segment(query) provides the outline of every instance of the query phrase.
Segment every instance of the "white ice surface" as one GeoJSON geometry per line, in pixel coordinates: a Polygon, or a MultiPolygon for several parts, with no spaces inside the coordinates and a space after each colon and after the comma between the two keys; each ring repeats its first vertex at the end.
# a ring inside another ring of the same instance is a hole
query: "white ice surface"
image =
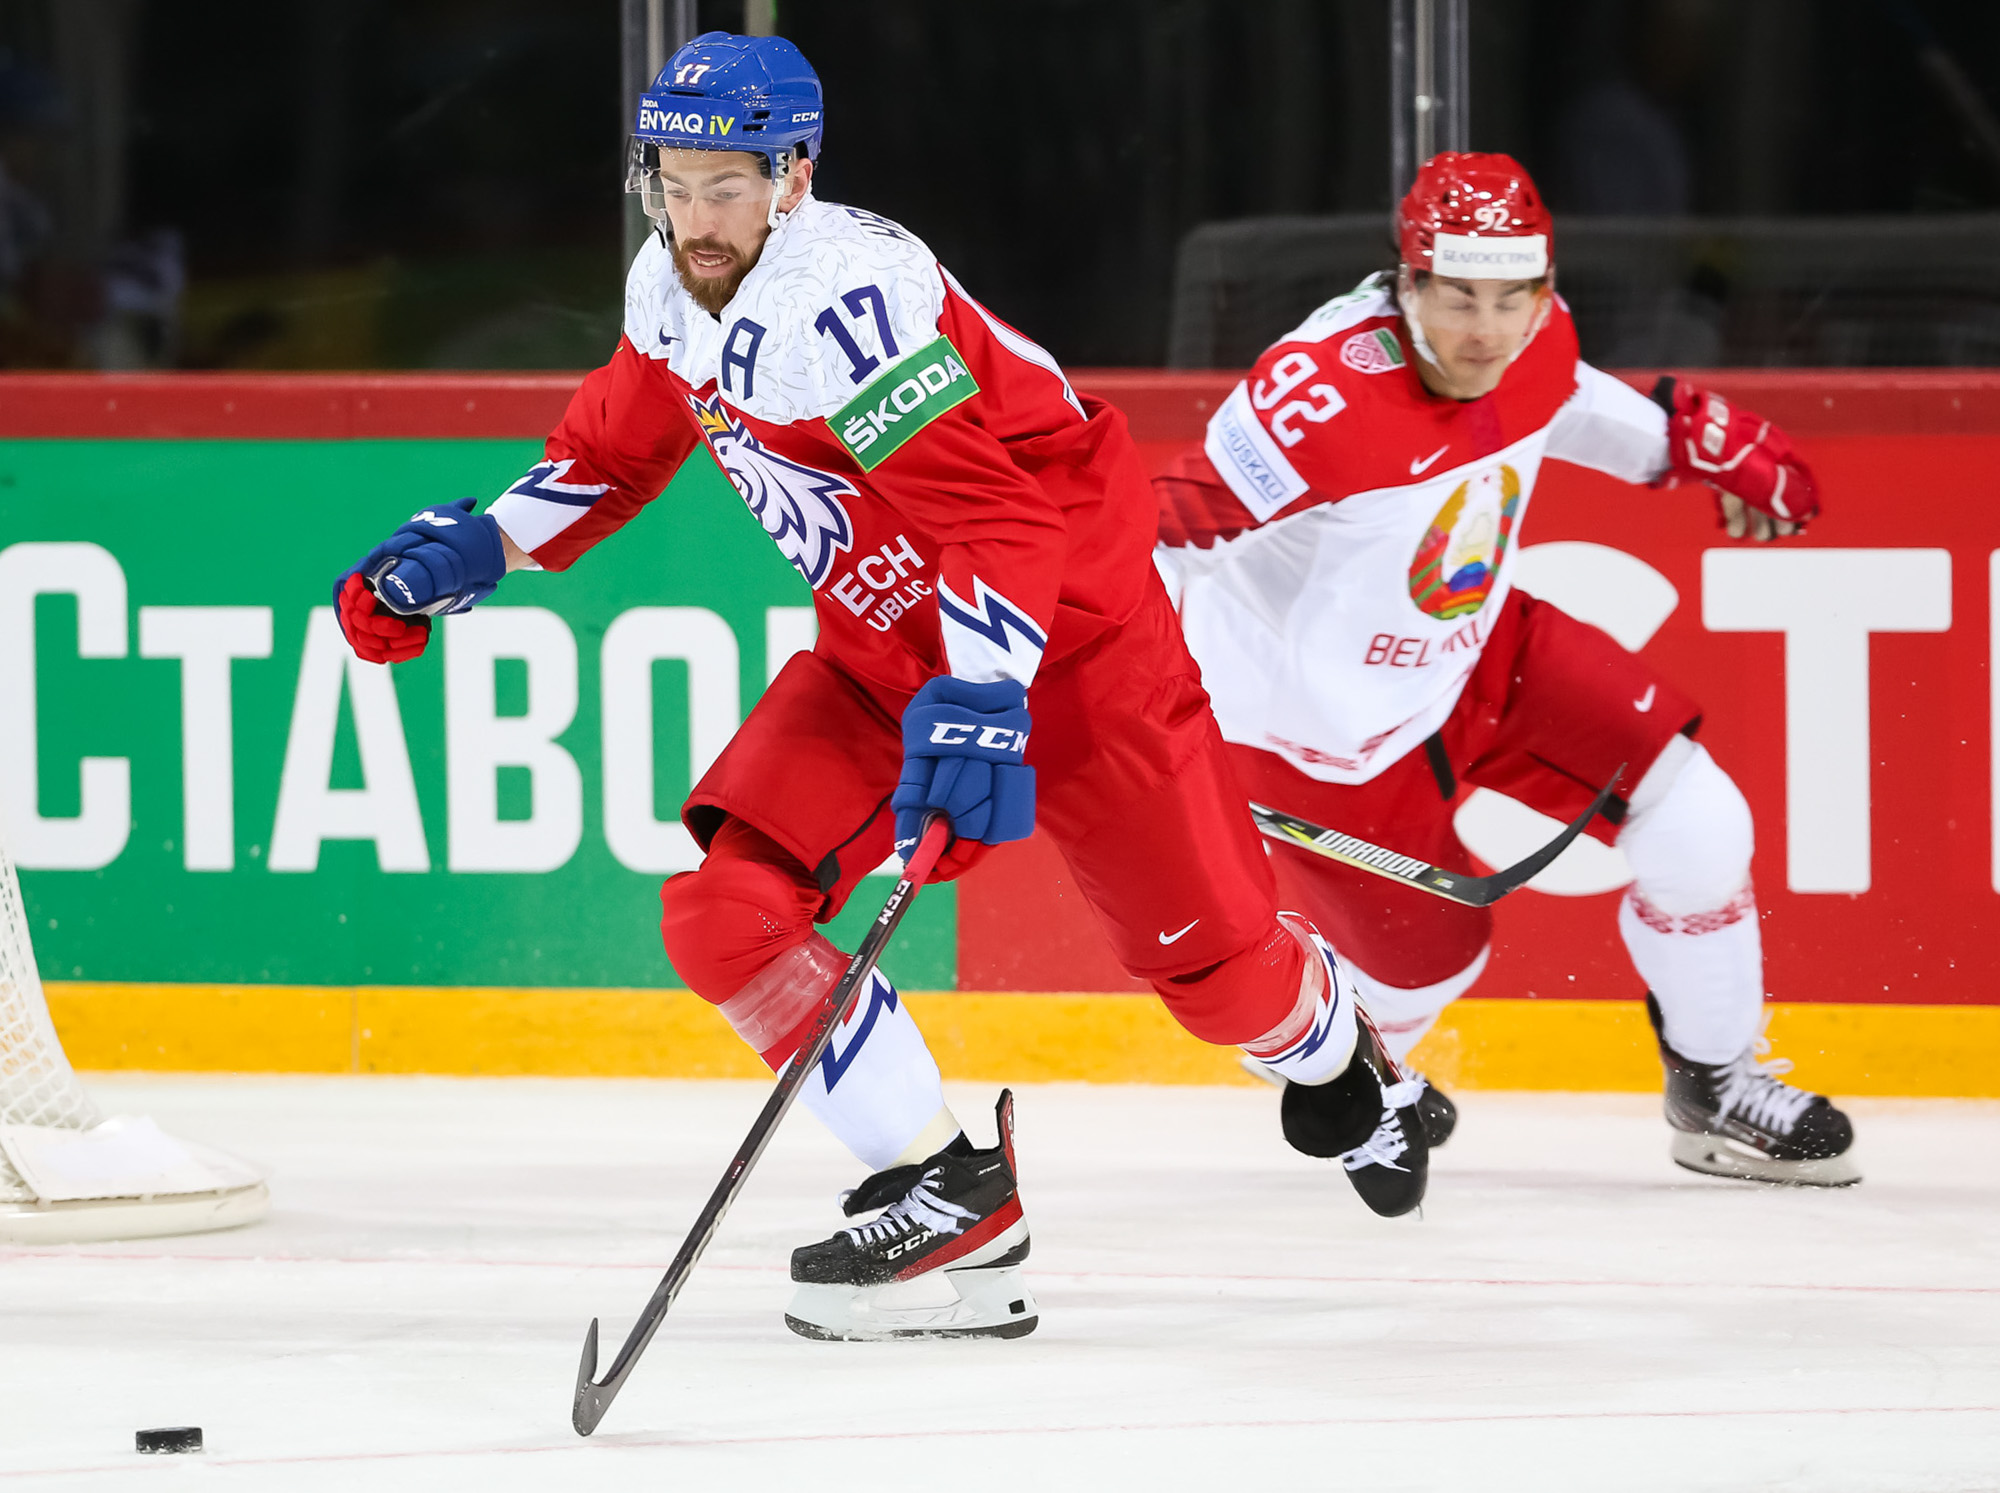
{"type": "MultiPolygon", "coordinates": [[[[1366,1214],[1337,1172],[1284,1149],[1270,1091],[1047,1086],[1020,1093],[1020,1146],[1043,1328],[1022,1342],[860,1345],[800,1341],[782,1327],[787,1250],[836,1224],[832,1195],[858,1172],[802,1112],[794,1115],[598,1435],[576,1439],[567,1416],[584,1326],[603,1317],[607,1362],[766,1093],[755,1084],[507,1080],[94,1078],[99,1101],[273,1166],[271,1218],[238,1234],[0,1255],[0,1487],[198,1489],[986,1489],[1237,1489],[1253,1478],[1302,1489],[1913,1490],[2000,1488],[2000,1104],[1856,1102],[1867,1181],[1844,1193],[1789,1192],[1697,1178],[1672,1168],[1655,1101],[1638,1096],[1464,1095],[1461,1133],[1438,1157],[1426,1217],[1387,1223],[1366,1214]],[[210,1448],[198,1459],[136,1456],[134,1429],[198,1423],[210,1448]]],[[[992,1091],[956,1090],[953,1101],[983,1139],[992,1091]]]]}

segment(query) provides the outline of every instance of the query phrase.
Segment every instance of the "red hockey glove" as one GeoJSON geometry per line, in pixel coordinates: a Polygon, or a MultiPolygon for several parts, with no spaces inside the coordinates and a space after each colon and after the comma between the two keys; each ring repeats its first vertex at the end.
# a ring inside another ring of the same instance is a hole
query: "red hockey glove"
{"type": "MultiPolygon", "coordinates": [[[[1662,377],[1651,396],[1668,414],[1669,478],[1706,482],[1725,498],[1732,498],[1780,523],[1801,527],[1820,512],[1816,480],[1784,432],[1767,419],[1730,406],[1722,397],[1671,377],[1662,377]]],[[[1726,521],[1732,505],[1722,504],[1726,521]]]]}
{"type": "Polygon", "coordinates": [[[338,619],[343,632],[356,654],[366,662],[399,663],[422,654],[430,636],[431,619],[427,616],[402,617],[381,606],[359,572],[348,573],[336,595],[338,619]]]}

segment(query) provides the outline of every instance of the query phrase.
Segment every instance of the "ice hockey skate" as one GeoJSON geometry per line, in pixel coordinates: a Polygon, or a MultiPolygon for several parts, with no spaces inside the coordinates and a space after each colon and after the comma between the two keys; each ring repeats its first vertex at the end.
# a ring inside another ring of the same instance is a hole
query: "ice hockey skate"
{"type": "Polygon", "coordinates": [[[1779,1076],[1790,1069],[1789,1060],[1759,1061],[1763,1038],[1731,1063],[1708,1066],[1683,1057],[1665,1042],[1659,1005],[1649,992],[1646,1006],[1660,1045],[1665,1074],[1664,1110],[1673,1131],[1671,1158],[1683,1168],[1708,1174],[1785,1185],[1836,1187],[1858,1183],[1862,1176],[1851,1155],[1853,1133],[1849,1118],[1825,1097],[1782,1082],[1779,1076]]]}
{"type": "Polygon", "coordinates": [[[1420,1073],[1410,1073],[1410,1079],[1422,1085],[1416,1105],[1427,1146],[1434,1150],[1444,1145],[1455,1131],[1458,1118],[1456,1103],[1420,1073]]]}
{"type": "Polygon", "coordinates": [[[999,1143],[991,1149],[971,1150],[962,1138],[920,1163],[893,1167],[872,1176],[841,1199],[849,1218],[880,1209],[875,1218],[793,1251],[791,1275],[798,1288],[785,1319],[792,1331],[813,1339],[861,1341],[932,1337],[1021,1337],[1038,1326],[1038,1309],[1017,1268],[1029,1253],[1030,1239],[1017,1191],[1012,1138],[1012,1093],[1004,1090],[995,1108],[999,1143]]]}
{"type": "MultiPolygon", "coordinates": [[[[1446,1143],[1455,1130],[1459,1113],[1455,1102],[1432,1083],[1425,1074],[1412,1072],[1408,1074],[1410,1081],[1422,1084],[1416,1107],[1429,1149],[1437,1149],[1446,1143]]],[[[1280,1090],[1286,1087],[1286,1079],[1253,1056],[1245,1053],[1239,1063],[1246,1073],[1280,1090]]]]}
{"type": "Polygon", "coordinates": [[[1281,1121],[1286,1140],[1305,1155],[1340,1160],[1354,1189],[1374,1212],[1385,1217],[1398,1217],[1419,1207],[1426,1191],[1429,1144],[1419,1107],[1424,1081],[1403,1076],[1365,1015],[1357,1011],[1355,1056],[1344,1071],[1329,1083],[1314,1085],[1286,1082],[1281,1107],[1281,1121]]]}

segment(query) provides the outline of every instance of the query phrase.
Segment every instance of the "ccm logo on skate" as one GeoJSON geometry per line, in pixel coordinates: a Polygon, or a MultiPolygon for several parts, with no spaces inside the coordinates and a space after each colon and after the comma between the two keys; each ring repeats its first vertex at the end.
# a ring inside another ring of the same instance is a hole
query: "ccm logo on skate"
{"type": "Polygon", "coordinates": [[[1000,727],[988,727],[978,728],[968,724],[947,722],[934,725],[929,740],[931,744],[950,746],[974,745],[985,750],[1024,752],[1027,743],[1028,733],[1000,727]]]}

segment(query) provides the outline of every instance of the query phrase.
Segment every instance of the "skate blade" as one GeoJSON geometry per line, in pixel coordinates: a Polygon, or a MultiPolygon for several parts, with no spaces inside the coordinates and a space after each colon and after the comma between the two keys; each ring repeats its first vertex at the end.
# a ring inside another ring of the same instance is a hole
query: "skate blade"
{"type": "Polygon", "coordinates": [[[1670,1150],[1671,1160],[1685,1169],[1705,1174],[1777,1185],[1824,1187],[1842,1187],[1857,1184],[1863,1177],[1851,1153],[1829,1158],[1795,1161],[1774,1160],[1721,1136],[1673,1131],[1670,1150]]]}
{"type": "Polygon", "coordinates": [[[883,1341],[899,1339],[979,1337],[1018,1338],[1033,1332],[1039,1323],[1038,1305],[1015,1268],[939,1270],[906,1281],[868,1287],[799,1283],[785,1318],[788,1327],[800,1336],[823,1341],[883,1341]]]}

